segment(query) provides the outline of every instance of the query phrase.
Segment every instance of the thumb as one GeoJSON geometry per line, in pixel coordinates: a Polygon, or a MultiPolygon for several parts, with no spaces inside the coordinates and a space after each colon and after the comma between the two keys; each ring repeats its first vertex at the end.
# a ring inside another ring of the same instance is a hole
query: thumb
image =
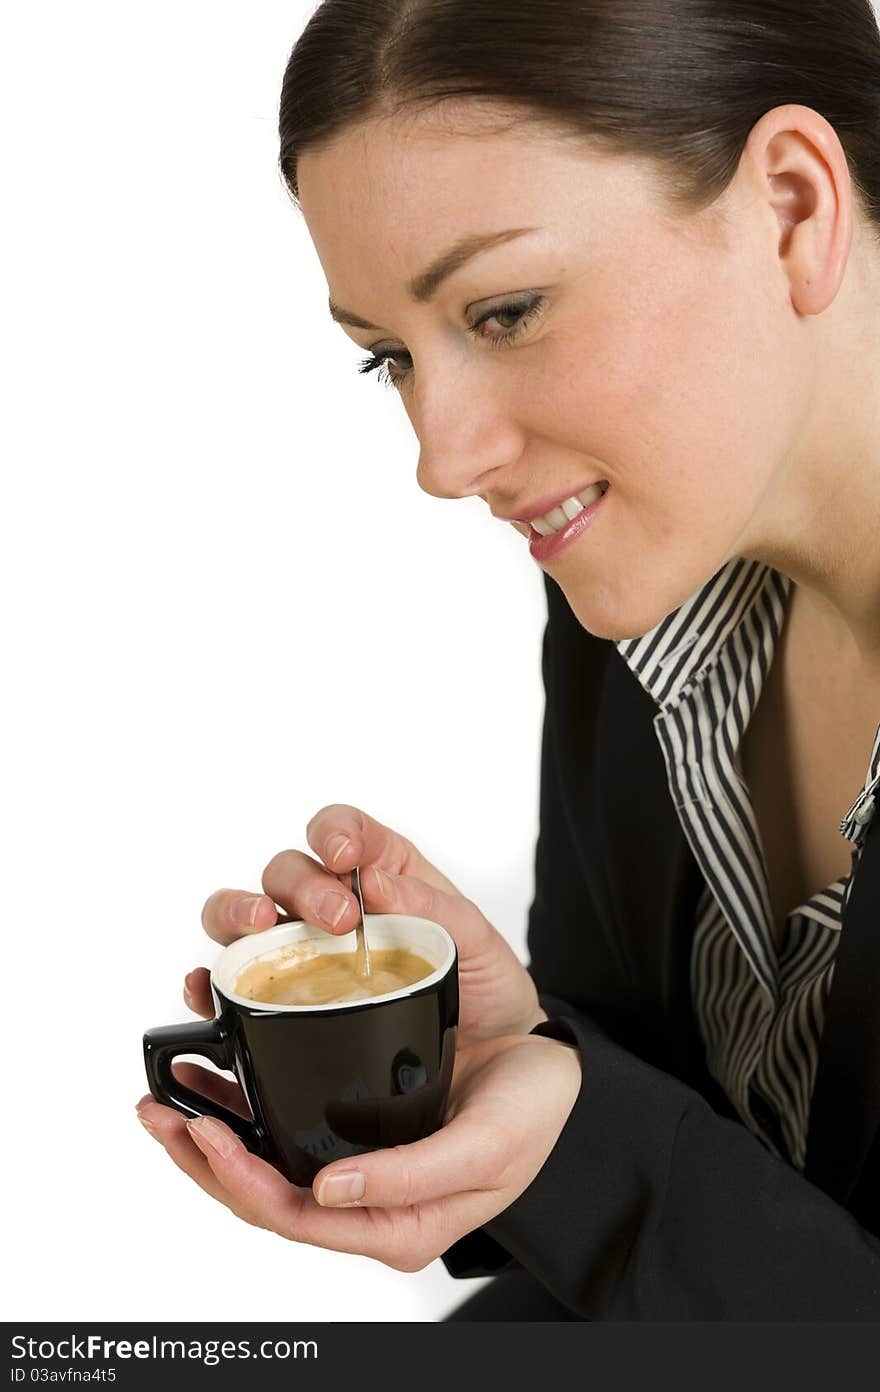
{"type": "Polygon", "coordinates": [[[322,1207],[354,1206],[397,1208],[426,1203],[465,1191],[488,1190],[495,1187],[495,1174],[500,1168],[498,1138],[472,1115],[462,1112],[429,1137],[412,1143],[362,1154],[321,1170],[312,1183],[313,1193],[322,1207]]]}

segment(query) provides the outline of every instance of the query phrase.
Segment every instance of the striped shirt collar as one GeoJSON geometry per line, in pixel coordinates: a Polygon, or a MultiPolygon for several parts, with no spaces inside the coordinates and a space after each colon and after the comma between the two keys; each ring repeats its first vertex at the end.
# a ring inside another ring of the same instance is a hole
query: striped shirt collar
{"type": "Polygon", "coordinates": [[[735,558],[719,570],[706,585],[641,638],[617,640],[615,646],[643,687],[664,712],[673,708],[690,686],[699,681],[740,626],[760,595],[768,591],[777,596],[778,623],[773,638],[778,636],[791,584],[790,578],[757,561],[735,558]]]}
{"type": "MultiPolygon", "coordinates": [[[[764,621],[767,641],[774,646],[780,633],[792,584],[790,578],[760,561],[737,557],[726,563],[703,587],[641,638],[617,640],[614,644],[627,665],[664,714],[672,710],[712,668],[727,645],[735,642],[738,632],[760,598],[765,599],[759,610],[769,617],[764,621]]],[[[865,783],[840,824],[841,833],[850,841],[860,840],[880,800],[880,728],[878,724],[865,783]]]]}

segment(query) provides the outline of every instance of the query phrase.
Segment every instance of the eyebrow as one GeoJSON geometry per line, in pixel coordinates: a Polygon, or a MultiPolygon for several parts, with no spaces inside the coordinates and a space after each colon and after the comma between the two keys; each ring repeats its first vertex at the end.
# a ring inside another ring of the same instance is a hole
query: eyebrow
{"type": "MultiPolygon", "coordinates": [[[[471,236],[461,239],[438,257],[424,270],[409,281],[407,289],[411,299],[418,303],[429,303],[442,282],[469,260],[484,250],[540,229],[532,227],[510,229],[485,235],[471,236]]],[[[330,315],[337,322],[347,324],[356,328],[381,331],[381,327],[368,321],[351,311],[335,305],[331,298],[329,302],[330,315]]]]}

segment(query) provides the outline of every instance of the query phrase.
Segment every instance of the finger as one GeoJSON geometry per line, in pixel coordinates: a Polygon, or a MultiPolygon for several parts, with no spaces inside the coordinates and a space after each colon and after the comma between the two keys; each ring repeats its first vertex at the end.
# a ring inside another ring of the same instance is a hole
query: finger
{"type": "Polygon", "coordinates": [[[378,1227],[369,1212],[333,1212],[318,1205],[310,1189],[291,1184],[270,1164],[252,1153],[226,1125],[213,1118],[207,1118],[205,1127],[191,1127],[189,1134],[202,1152],[214,1178],[231,1203],[251,1215],[250,1219],[290,1239],[333,1250],[385,1258],[382,1254],[390,1248],[384,1214],[378,1227]]]}
{"type": "Polygon", "coordinates": [[[418,1271],[465,1234],[494,1216],[494,1201],[484,1193],[463,1193],[424,1208],[393,1212],[384,1209],[356,1208],[336,1210],[319,1206],[310,1190],[292,1185],[269,1164],[251,1153],[224,1124],[209,1118],[212,1134],[215,1126],[220,1130],[223,1149],[218,1150],[195,1130],[189,1132],[182,1115],[149,1101],[144,1110],[171,1115],[155,1119],[159,1136],[175,1163],[208,1193],[249,1224],[271,1230],[288,1239],[331,1250],[370,1257],[405,1271],[418,1271]],[[192,1152],[201,1150],[201,1160],[192,1152]]]}
{"type": "Polygon", "coordinates": [[[264,895],[245,890],[221,889],[211,894],[203,906],[201,916],[202,926],[209,937],[225,946],[246,934],[262,931],[274,925],[278,916],[275,904],[264,895]]]}
{"type": "MultiPolygon", "coordinates": [[[[309,1189],[291,1184],[270,1164],[251,1152],[229,1127],[216,1118],[202,1117],[185,1124],[185,1128],[194,1145],[199,1149],[216,1183],[232,1205],[249,1215],[249,1220],[294,1240],[309,1241],[317,1235],[306,1236],[302,1214],[310,1209],[320,1215],[321,1211],[309,1189]]],[[[356,1250],[356,1246],[340,1248],[340,1250],[356,1250]]],[[[332,1245],[319,1240],[316,1245],[332,1245]]],[[[348,1237],[353,1237],[349,1226],[348,1237]]]]}
{"type": "MultiPolygon", "coordinates": [[[[410,875],[455,898],[460,891],[404,837],[357,808],[339,803],[324,808],[307,824],[308,843],[324,858],[324,865],[298,850],[283,850],[269,862],[262,877],[263,895],[232,889],[217,889],[205,902],[200,920],[207,935],[224,946],[249,932],[262,931],[277,922],[276,904],[284,907],[293,918],[316,923],[327,931],[341,934],[352,930],[357,919],[357,905],[348,885],[336,880],[336,875],[352,869],[354,865],[377,863],[393,873],[410,875]],[[348,844],[339,852],[339,837],[348,844]]],[[[380,909],[382,896],[379,889],[373,908],[380,909]]]]}
{"type": "Polygon", "coordinates": [[[352,930],[357,918],[355,900],[347,884],[313,858],[298,850],[285,850],[272,859],[263,876],[264,895],[255,896],[244,891],[224,889],[215,891],[203,905],[202,925],[208,935],[219,942],[227,944],[247,933],[261,931],[279,921],[276,905],[280,905],[293,919],[313,923],[327,931],[344,933],[352,930]]]}
{"type": "MultiPolygon", "coordinates": [[[[445,926],[473,966],[479,966],[479,953],[504,951],[492,926],[475,904],[454,888],[448,892],[414,876],[393,874],[384,867],[365,864],[361,874],[361,888],[366,910],[378,913],[397,913],[423,917],[445,926]]],[[[267,894],[293,914],[338,936],[353,932],[358,916],[357,900],[348,883],[344,883],[299,851],[285,850],[277,854],[263,872],[263,883],[267,894]]],[[[521,966],[512,949],[508,948],[512,966],[521,966]]]]}
{"type": "Polygon", "coordinates": [[[295,919],[314,924],[331,933],[342,934],[352,931],[357,919],[357,906],[348,874],[342,878],[307,854],[295,849],[285,849],[272,858],[263,872],[262,883],[267,896],[283,907],[295,919]]]}
{"type": "Polygon", "coordinates": [[[175,1164],[207,1193],[228,1208],[238,1217],[252,1225],[262,1227],[269,1226],[256,1215],[238,1198],[227,1191],[190,1135],[184,1116],[172,1108],[165,1107],[150,1097],[147,1101],[138,1104],[141,1121],[152,1136],[162,1144],[175,1164]]]}
{"type": "Polygon", "coordinates": [[[172,1065],[172,1073],[181,1083],[214,1102],[235,1112],[248,1120],[253,1120],[253,1115],[241,1087],[235,1082],[221,1075],[194,1063],[175,1061],[172,1065]]]}
{"type": "Polygon", "coordinates": [[[454,939],[463,958],[462,970],[479,970],[483,965],[482,954],[491,955],[497,965],[500,954],[510,956],[510,967],[525,971],[512,949],[499,935],[476,904],[456,890],[449,893],[415,876],[391,874],[385,869],[370,864],[361,873],[361,886],[366,910],[384,914],[400,914],[423,918],[442,925],[454,939]]]}
{"type": "Polygon", "coordinates": [[[479,1191],[491,1193],[502,1188],[505,1180],[499,1173],[498,1136],[472,1113],[461,1113],[432,1135],[417,1142],[362,1154],[351,1160],[340,1161],[322,1169],[313,1181],[313,1192],[321,1206],[353,1205],[394,1209],[426,1204],[461,1193],[479,1191]]]}
{"type": "Polygon", "coordinates": [[[185,976],[183,992],[184,1001],[191,1010],[207,1019],[213,1018],[215,1013],[213,999],[210,986],[210,973],[207,968],[200,967],[194,969],[185,976]]]}
{"type": "Polygon", "coordinates": [[[356,865],[376,864],[394,873],[415,876],[448,894],[459,894],[457,887],[423,856],[410,840],[353,805],[333,804],[321,809],[308,823],[306,833],[308,843],[330,869],[337,873],[350,870],[356,865]]]}

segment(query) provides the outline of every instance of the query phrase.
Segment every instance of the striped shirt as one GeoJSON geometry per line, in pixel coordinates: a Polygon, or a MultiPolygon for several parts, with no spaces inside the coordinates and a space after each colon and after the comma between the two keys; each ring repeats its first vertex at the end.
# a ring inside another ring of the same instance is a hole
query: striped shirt
{"type": "Polygon", "coordinates": [[[803,1169],[809,1112],[826,1007],[842,920],[867,829],[880,796],[880,724],[876,734],[863,787],[840,820],[840,833],[852,843],[850,871],[788,913],[780,946],[776,947],[767,871],[750,795],[742,774],[739,745],[756,706],[782,627],[792,580],[756,561],[734,558],[684,604],[641,638],[616,641],[617,650],[659,708],[653,723],[665,763],[670,795],[705,882],[699,898],[691,957],[691,992],[709,1069],[725,1091],[745,1124],[773,1153],[803,1169]]]}

